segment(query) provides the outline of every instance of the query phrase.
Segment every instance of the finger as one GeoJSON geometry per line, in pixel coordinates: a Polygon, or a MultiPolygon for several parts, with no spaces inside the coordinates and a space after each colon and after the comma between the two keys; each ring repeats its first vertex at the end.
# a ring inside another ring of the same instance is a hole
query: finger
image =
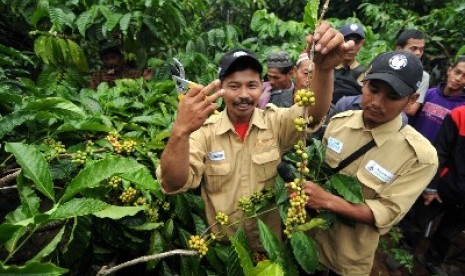
{"type": "Polygon", "coordinates": [[[326,32],[324,36],[323,36],[315,47],[315,51],[322,53],[320,54],[325,54],[344,43],[344,39],[341,33],[337,32],[334,29],[333,32],[326,32]]]}
{"type": "Polygon", "coordinates": [[[315,42],[319,41],[324,34],[330,29],[330,25],[328,22],[324,21],[317,26],[314,32],[314,34],[313,38],[315,41],[315,42]]]}
{"type": "Polygon", "coordinates": [[[219,89],[221,90],[217,91],[211,95],[209,96],[203,96],[204,98],[203,102],[202,100],[203,106],[203,108],[206,108],[210,106],[211,104],[216,102],[218,98],[219,98],[223,95],[225,91],[224,89],[219,89]]]}
{"type": "Polygon", "coordinates": [[[202,89],[202,93],[207,96],[210,95],[215,91],[219,89],[221,84],[220,80],[216,79],[210,83],[204,88],[202,89]]]}

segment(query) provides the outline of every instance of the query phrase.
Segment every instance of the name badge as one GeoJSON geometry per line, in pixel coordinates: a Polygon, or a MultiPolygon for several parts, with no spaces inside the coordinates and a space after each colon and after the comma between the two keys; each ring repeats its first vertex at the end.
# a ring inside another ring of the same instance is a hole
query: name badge
{"type": "Polygon", "coordinates": [[[213,161],[216,161],[225,160],[225,155],[224,151],[219,151],[217,152],[209,152],[208,155],[209,159],[213,161]]]}
{"type": "Polygon", "coordinates": [[[374,160],[370,160],[365,167],[366,170],[373,175],[382,182],[385,183],[389,183],[395,178],[394,174],[390,172],[386,169],[381,166],[376,162],[374,160]]]}
{"type": "Polygon", "coordinates": [[[343,147],[343,143],[340,141],[332,137],[329,137],[328,140],[328,148],[337,153],[339,153],[341,152],[343,147]]]}

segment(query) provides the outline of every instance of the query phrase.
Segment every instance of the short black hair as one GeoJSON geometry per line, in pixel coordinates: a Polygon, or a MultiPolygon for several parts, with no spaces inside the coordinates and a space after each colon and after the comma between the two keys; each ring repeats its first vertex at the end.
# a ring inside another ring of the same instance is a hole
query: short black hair
{"type": "Polygon", "coordinates": [[[398,37],[396,41],[396,46],[403,48],[407,45],[409,39],[424,39],[424,35],[422,31],[417,30],[413,29],[408,29],[410,30],[404,30],[398,37]]]}
{"type": "Polygon", "coordinates": [[[465,56],[459,56],[456,60],[451,66],[452,67],[456,67],[459,63],[464,62],[465,62],[465,56]]]}
{"type": "Polygon", "coordinates": [[[117,46],[113,46],[111,47],[103,48],[100,52],[100,57],[102,57],[102,58],[107,55],[111,53],[116,54],[122,56],[123,54],[121,48],[122,47],[117,46]]]}

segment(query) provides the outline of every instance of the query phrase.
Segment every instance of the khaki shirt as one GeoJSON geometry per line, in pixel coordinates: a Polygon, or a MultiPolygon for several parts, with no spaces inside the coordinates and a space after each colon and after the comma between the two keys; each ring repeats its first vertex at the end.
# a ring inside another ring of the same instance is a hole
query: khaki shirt
{"type": "Polygon", "coordinates": [[[373,213],[375,220],[375,226],[356,222],[353,227],[337,221],[331,228],[325,230],[318,230],[314,233],[319,249],[321,263],[341,275],[369,275],[371,270],[380,235],[388,232],[392,226],[399,222],[407,212],[435,174],[438,164],[436,151],[429,141],[407,124],[402,128],[401,115],[391,121],[374,129],[365,129],[362,118],[362,111],[348,111],[336,115],[331,120],[324,135],[323,141],[326,146],[326,161],[333,169],[345,158],[372,139],[376,141],[376,146],[342,170],[343,174],[354,176],[362,183],[362,190],[365,202],[373,213]]]}
{"type": "MultiPolygon", "coordinates": [[[[265,110],[256,108],[252,116],[244,142],[240,139],[227,115],[227,110],[212,116],[199,129],[190,135],[190,170],[188,182],[179,190],[172,193],[177,193],[201,186],[201,194],[204,201],[207,220],[210,225],[215,222],[215,216],[219,211],[229,214],[237,209],[239,199],[243,197],[249,197],[256,191],[260,191],[266,187],[273,187],[278,165],[284,152],[292,148],[299,138],[303,138],[305,134],[295,131],[294,118],[303,115],[303,108],[295,105],[289,108],[279,108],[272,104],[268,104],[265,110]]],[[[261,250],[256,224],[256,220],[248,219],[245,223],[241,223],[228,228],[226,234],[234,234],[239,227],[243,227],[247,235],[250,247],[254,250],[261,250]]],[[[260,217],[280,238],[281,232],[281,221],[278,211],[272,211],[260,217]]],[[[241,210],[230,216],[231,223],[244,219],[244,214],[241,210]]],[[[162,170],[158,166],[156,178],[161,179],[162,170]]],[[[212,228],[212,232],[218,232],[221,228],[217,226],[212,228]]]]}

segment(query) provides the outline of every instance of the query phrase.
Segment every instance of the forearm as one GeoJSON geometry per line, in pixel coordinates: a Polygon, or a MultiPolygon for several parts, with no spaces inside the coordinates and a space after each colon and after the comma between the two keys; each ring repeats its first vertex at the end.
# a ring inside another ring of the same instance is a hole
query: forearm
{"type": "Polygon", "coordinates": [[[330,200],[327,201],[327,205],[325,209],[327,209],[345,217],[350,218],[362,223],[371,224],[375,222],[373,213],[369,207],[365,204],[355,204],[348,202],[342,198],[338,196],[332,195],[330,200]]]}
{"type": "Polygon", "coordinates": [[[161,183],[164,189],[168,192],[179,190],[187,181],[189,173],[189,135],[183,134],[174,128],[168,142],[162,154],[160,162],[162,173],[161,183]]]}
{"type": "Polygon", "coordinates": [[[312,79],[312,89],[315,95],[315,104],[310,110],[310,115],[313,116],[315,122],[319,122],[323,117],[327,115],[331,103],[334,83],[333,80],[334,74],[333,70],[323,70],[315,66],[312,79]]]}

